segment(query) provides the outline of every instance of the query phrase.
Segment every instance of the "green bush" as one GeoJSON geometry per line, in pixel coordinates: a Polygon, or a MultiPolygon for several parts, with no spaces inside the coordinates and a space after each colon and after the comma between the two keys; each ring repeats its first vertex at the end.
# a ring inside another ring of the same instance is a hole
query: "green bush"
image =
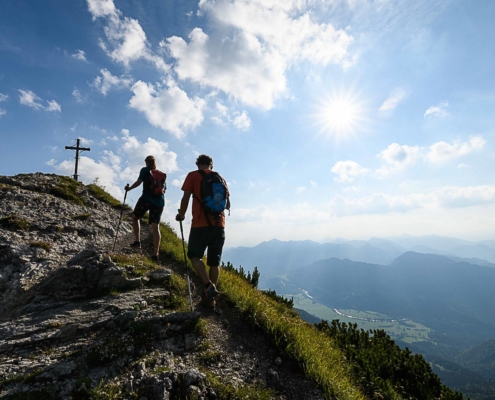
{"type": "Polygon", "coordinates": [[[411,398],[418,399],[430,399],[459,400],[463,399],[463,395],[450,389],[443,385],[437,375],[432,372],[430,365],[421,355],[413,355],[409,349],[402,349],[394,343],[384,330],[373,330],[367,331],[357,328],[357,324],[340,323],[339,320],[334,320],[329,324],[324,320],[315,326],[334,340],[341,350],[350,366],[356,382],[361,382],[361,387],[364,393],[370,398],[395,399],[411,398]]]}

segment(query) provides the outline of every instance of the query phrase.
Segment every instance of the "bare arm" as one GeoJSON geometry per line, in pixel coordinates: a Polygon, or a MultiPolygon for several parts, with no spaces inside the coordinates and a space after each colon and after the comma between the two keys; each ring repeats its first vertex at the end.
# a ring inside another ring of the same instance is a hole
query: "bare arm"
{"type": "Polygon", "coordinates": [[[142,180],[138,179],[137,181],[130,186],[128,185],[126,185],[125,190],[128,191],[132,190],[137,187],[142,183],[142,180]]]}
{"type": "Polygon", "coordinates": [[[178,221],[182,221],[185,219],[185,215],[187,211],[189,200],[192,194],[192,192],[188,191],[184,191],[184,192],[183,196],[181,200],[179,212],[176,217],[177,222],[178,221]]]}

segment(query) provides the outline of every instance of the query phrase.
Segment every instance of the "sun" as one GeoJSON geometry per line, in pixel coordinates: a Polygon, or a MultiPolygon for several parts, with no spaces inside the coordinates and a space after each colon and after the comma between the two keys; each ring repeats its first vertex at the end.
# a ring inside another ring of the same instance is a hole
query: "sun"
{"type": "Polygon", "coordinates": [[[329,135],[334,135],[339,138],[343,138],[356,133],[361,127],[364,111],[361,103],[356,97],[350,94],[344,95],[342,94],[334,95],[320,101],[317,107],[316,120],[321,129],[322,133],[329,135]]]}
{"type": "Polygon", "coordinates": [[[355,122],[357,117],[357,110],[354,104],[353,104],[346,99],[334,99],[327,104],[325,112],[325,125],[330,129],[334,131],[350,131],[355,122]]]}

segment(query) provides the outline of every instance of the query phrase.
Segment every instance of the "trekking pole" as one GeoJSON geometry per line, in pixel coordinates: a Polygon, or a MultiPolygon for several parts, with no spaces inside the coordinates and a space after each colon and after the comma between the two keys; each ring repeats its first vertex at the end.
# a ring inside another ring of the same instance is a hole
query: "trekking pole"
{"type": "MultiPolygon", "coordinates": [[[[188,268],[186,255],[185,248],[184,238],[183,231],[182,221],[178,221],[180,222],[180,226],[182,241],[183,250],[184,258],[186,269],[188,268]]],[[[192,300],[191,289],[189,275],[187,270],[187,278],[189,297],[190,303],[190,307],[191,311],[193,311],[192,300]]],[[[179,215],[180,213],[180,208],[178,211],[179,215]]]]}
{"type": "MultiPolygon", "coordinates": [[[[112,252],[114,252],[117,239],[121,223],[123,215],[124,207],[128,191],[126,189],[123,202],[121,208],[121,212],[118,225],[117,228],[114,242],[112,252]]],[[[126,185],[129,186],[129,184],[126,185]]]]}

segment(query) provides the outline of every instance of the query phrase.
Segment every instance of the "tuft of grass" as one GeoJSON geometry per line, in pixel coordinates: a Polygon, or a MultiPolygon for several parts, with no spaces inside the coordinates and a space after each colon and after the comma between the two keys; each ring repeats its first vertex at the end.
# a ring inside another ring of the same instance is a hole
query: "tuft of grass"
{"type": "MultiPolygon", "coordinates": [[[[184,264],[184,253],[182,240],[174,230],[169,223],[161,223],[160,226],[161,239],[160,246],[160,252],[165,254],[175,261],[184,264]]],[[[184,243],[185,251],[187,255],[187,243],[184,243]]]]}
{"type": "Polygon", "coordinates": [[[92,213],[86,213],[77,215],[71,217],[71,219],[76,220],[88,220],[91,216],[92,218],[92,213]]]}
{"type": "Polygon", "coordinates": [[[353,381],[349,365],[343,362],[343,355],[338,347],[332,339],[301,319],[293,309],[267,296],[262,292],[253,288],[245,279],[229,271],[224,271],[219,282],[219,289],[249,318],[251,322],[264,330],[273,340],[276,346],[297,361],[302,367],[306,375],[315,381],[322,389],[326,398],[353,399],[365,400],[364,396],[353,381]]]}
{"type": "Polygon", "coordinates": [[[37,376],[41,374],[42,371],[41,368],[36,368],[30,372],[26,374],[11,375],[6,377],[1,380],[0,381],[0,390],[1,390],[3,386],[13,382],[23,382],[28,383],[34,381],[37,376]]]}
{"type": "Polygon", "coordinates": [[[171,368],[166,366],[161,366],[151,371],[152,374],[157,375],[163,372],[170,372],[171,370],[171,368]]]}
{"type": "Polygon", "coordinates": [[[212,374],[208,369],[202,368],[202,372],[207,376],[207,381],[213,388],[219,399],[254,400],[271,400],[277,396],[273,390],[263,388],[261,382],[257,384],[251,384],[241,387],[235,387],[231,384],[222,382],[219,378],[212,374]]]}
{"type": "Polygon", "coordinates": [[[102,380],[98,385],[89,392],[90,399],[95,400],[117,400],[122,398],[122,390],[121,386],[116,383],[106,383],[102,380]]]}
{"type": "Polygon", "coordinates": [[[108,193],[97,183],[93,183],[86,186],[94,197],[110,205],[114,208],[119,209],[123,209],[128,211],[132,211],[132,208],[126,204],[122,208],[122,205],[120,201],[116,199],[108,193]]]}
{"type": "Polygon", "coordinates": [[[199,356],[199,360],[202,365],[207,366],[220,362],[222,358],[222,356],[221,352],[217,351],[203,351],[199,356]]]}
{"type": "Polygon", "coordinates": [[[179,311],[189,311],[189,306],[187,298],[188,294],[188,289],[186,280],[176,273],[172,273],[168,281],[165,286],[169,291],[171,295],[163,300],[163,307],[167,309],[173,309],[179,311]]]}
{"type": "Polygon", "coordinates": [[[12,190],[13,188],[13,186],[12,185],[0,183],[0,190],[5,191],[12,190]]]}
{"type": "Polygon", "coordinates": [[[78,193],[84,185],[81,183],[69,177],[62,176],[58,176],[56,185],[49,189],[49,193],[55,196],[72,202],[81,205],[85,205],[83,200],[78,193]]]}
{"type": "Polygon", "coordinates": [[[206,320],[202,318],[200,318],[195,321],[194,332],[195,333],[200,337],[206,337],[208,333],[208,325],[206,320]]]}
{"type": "Polygon", "coordinates": [[[207,341],[203,341],[203,342],[199,344],[196,348],[197,351],[202,352],[208,351],[212,347],[211,343],[207,341]]]}
{"type": "Polygon", "coordinates": [[[123,335],[119,337],[108,337],[95,345],[89,350],[86,356],[86,361],[90,367],[96,367],[125,355],[128,355],[133,347],[134,342],[132,337],[129,335],[123,335]]]}
{"type": "Polygon", "coordinates": [[[48,252],[51,250],[52,246],[50,243],[42,241],[33,241],[30,243],[30,247],[39,248],[41,248],[48,252]]]}
{"type": "Polygon", "coordinates": [[[158,265],[149,258],[146,257],[139,254],[126,254],[118,253],[113,255],[112,256],[112,260],[120,266],[124,267],[127,265],[132,265],[135,267],[131,274],[134,276],[144,276],[148,273],[155,270],[161,267],[158,265]]]}
{"type": "Polygon", "coordinates": [[[0,218],[0,226],[3,226],[7,228],[18,230],[26,230],[30,229],[31,225],[27,220],[18,216],[14,214],[12,214],[6,217],[0,218]]]}

